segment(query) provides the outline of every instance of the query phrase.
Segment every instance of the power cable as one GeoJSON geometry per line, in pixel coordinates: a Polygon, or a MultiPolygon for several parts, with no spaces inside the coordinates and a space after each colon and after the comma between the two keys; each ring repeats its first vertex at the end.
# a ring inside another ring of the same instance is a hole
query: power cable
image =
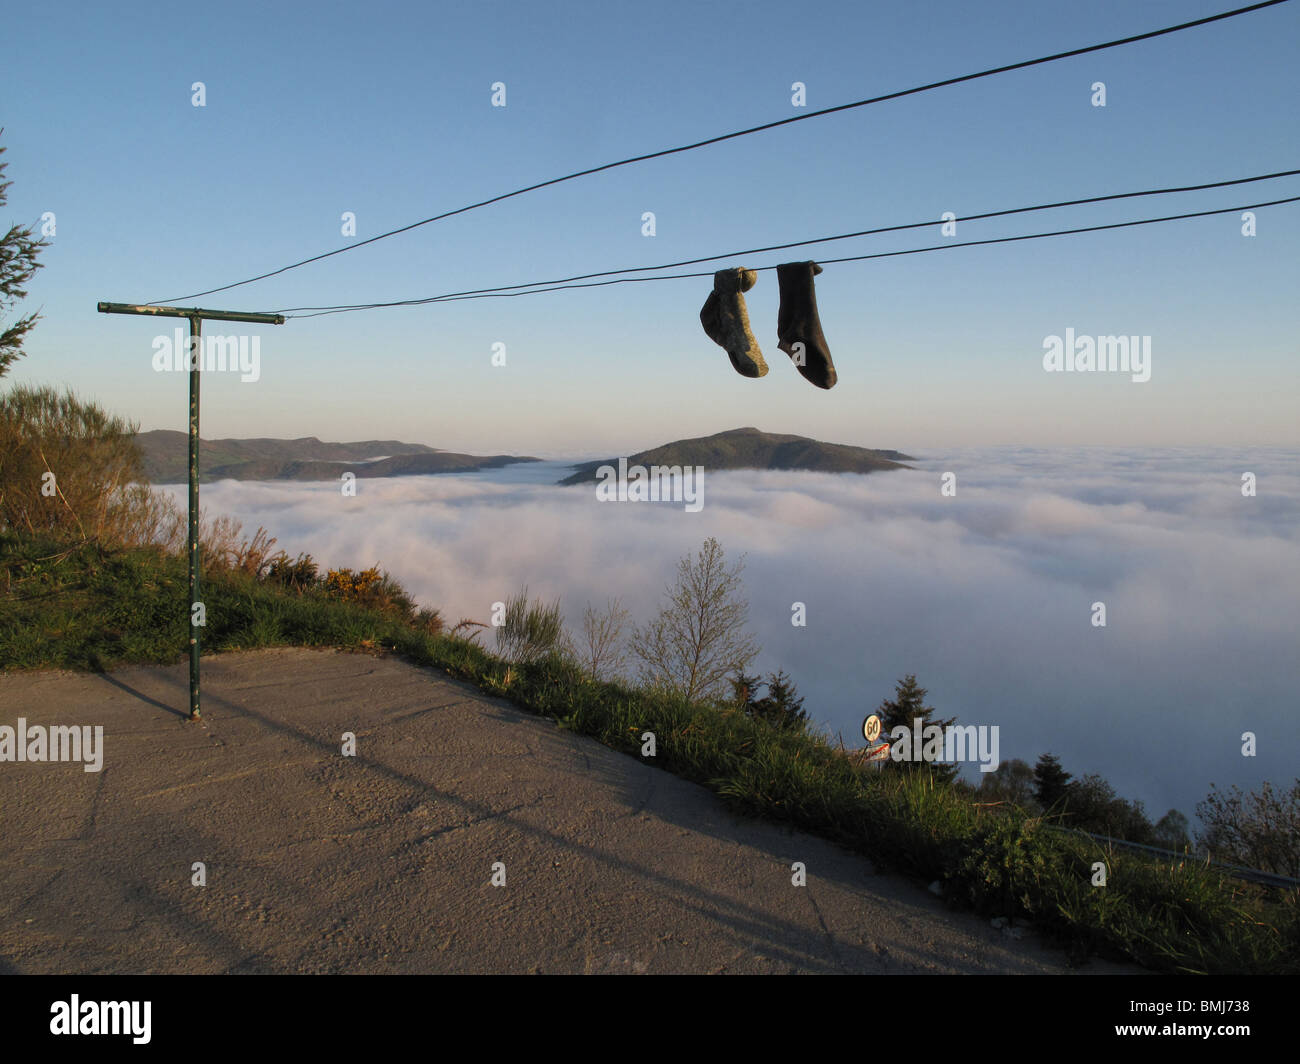
{"type": "MultiPolygon", "coordinates": [[[[655,266],[637,267],[603,271],[551,280],[448,293],[438,296],[391,302],[282,308],[274,313],[289,314],[311,311],[333,311],[422,304],[462,297],[500,293],[546,286],[562,286],[573,282],[623,274],[658,271],[722,259],[732,259],[761,253],[878,234],[930,227],[940,223],[932,218],[925,221],[884,227],[713,255],[655,266]]],[[[961,216],[960,221],[965,222],[1086,204],[1217,188],[1300,175],[1299,169],[1244,178],[1194,185],[1113,194],[961,216]]]]}
{"type": "MultiPolygon", "coordinates": [[[[943,244],[920,248],[819,260],[824,265],[910,255],[962,247],[982,246],[1133,227],[1172,221],[1225,214],[1300,201],[1300,196],[1207,211],[1185,213],[1155,218],[999,238],[943,244]]],[[[501,291],[467,295],[447,295],[418,300],[337,307],[304,314],[290,314],[285,317],[305,318],[357,311],[470,299],[493,298],[511,298],[556,291],[605,286],[617,284],[706,277],[713,277],[712,271],[678,274],[668,274],[650,277],[629,277],[520,291],[501,291]]],[[[775,270],[777,266],[751,267],[757,272],[775,270]]]]}
{"type": "Polygon", "coordinates": [[[676,147],[627,158],[544,181],[427,218],[347,246],[307,258],[283,267],[233,283],[158,302],[173,304],[253,283],[441,220],[547,187],[623,166],[672,155],[791,124],[966,82],[1151,39],[1235,17],[1285,3],[1290,0],[1264,0],[1254,4],[1168,27],[1034,59],[1017,62],[779,120],[676,147]]]}

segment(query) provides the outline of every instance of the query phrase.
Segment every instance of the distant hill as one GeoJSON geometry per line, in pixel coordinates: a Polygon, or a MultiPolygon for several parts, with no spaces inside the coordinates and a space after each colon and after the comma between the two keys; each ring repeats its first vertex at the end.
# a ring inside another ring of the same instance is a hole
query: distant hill
{"type": "MultiPolygon", "coordinates": [[[[766,433],[752,426],[722,432],[711,436],[676,441],[627,457],[628,465],[701,465],[707,471],[748,469],[809,471],[863,474],[890,469],[911,468],[902,463],[915,459],[895,450],[880,450],[823,442],[800,436],[766,433]]],[[[568,485],[595,481],[598,467],[608,464],[617,467],[618,458],[579,464],[573,474],[558,483],[568,485]]]]}
{"type": "MultiPolygon", "coordinates": [[[[509,455],[479,456],[443,451],[423,445],[384,440],[332,443],[310,437],[290,440],[265,438],[200,440],[200,471],[203,482],[225,479],[248,480],[333,480],[349,470],[359,478],[465,472],[539,459],[509,455]]],[[[187,480],[188,438],[182,431],[156,430],[137,434],[136,441],[142,453],[147,476],[152,483],[178,483],[187,480]]]]}

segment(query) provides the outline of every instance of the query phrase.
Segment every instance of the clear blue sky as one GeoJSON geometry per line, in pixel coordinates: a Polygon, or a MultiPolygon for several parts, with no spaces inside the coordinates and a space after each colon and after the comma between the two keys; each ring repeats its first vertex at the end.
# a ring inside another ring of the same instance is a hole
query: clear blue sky
{"type": "MultiPolygon", "coordinates": [[[[70,385],[148,428],[184,428],[185,377],[151,370],[156,321],[96,314],[96,301],[158,301],[230,282],[342,245],[340,214],[355,211],[358,239],[562,173],[800,113],[790,105],[792,82],[805,82],[809,110],[1181,22],[1234,7],[1230,0],[1111,2],[606,3],[97,5],[52,3],[6,11],[0,109],[11,186],[3,224],[57,214],[57,234],[25,303],[45,313],[10,379],[70,385]],[[490,106],[495,81],[507,84],[507,107],[490,106]],[[192,82],[206,83],[206,107],[191,106],[192,82]]],[[[204,436],[393,437],[451,448],[572,456],[626,450],[742,425],[917,452],[967,444],[1296,444],[1300,203],[1260,211],[1256,238],[1243,238],[1235,215],[1115,232],[828,267],[817,283],[821,315],[841,379],[829,394],[802,381],[776,346],[777,279],[767,272],[747,298],[771,373],[757,382],[740,378],[697,323],[708,281],[673,281],[300,320],[262,331],[262,380],[205,380],[204,436]],[[1152,379],[1043,373],[1043,339],[1065,332],[1152,336],[1152,379]],[[507,367],[490,366],[493,343],[506,343],[507,367]]],[[[548,188],[197,303],[239,310],[392,299],[670,261],[857,229],[1096,194],[1231,178],[1300,167],[1299,2],[1179,34],[839,114],[548,188]],[[1092,82],[1107,84],[1107,107],[1090,106],[1092,82]],[[657,236],[641,236],[641,212],[656,212],[657,236]]],[[[959,241],[1300,195],[1296,178],[1236,188],[960,226],[959,241]]],[[[706,269],[848,255],[942,241],[935,229],[717,262],[706,269]]]]}

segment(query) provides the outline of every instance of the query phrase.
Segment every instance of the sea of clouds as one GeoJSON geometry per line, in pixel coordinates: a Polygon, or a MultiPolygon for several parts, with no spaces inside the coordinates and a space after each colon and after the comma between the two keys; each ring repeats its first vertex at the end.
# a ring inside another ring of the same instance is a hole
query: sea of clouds
{"type": "Polygon", "coordinates": [[[358,480],[356,497],[344,497],[338,483],[222,482],[203,488],[204,510],[236,516],[249,532],[264,525],[289,552],[308,551],[324,566],[381,566],[444,618],[488,621],[492,605],[527,583],[531,595],[560,600],[572,630],[579,626],[584,605],[618,597],[640,623],[657,611],[680,557],[716,536],[731,562],[741,560],[761,670],[787,669],[819,724],[859,746],[861,723],[906,673],[915,673],[939,714],[965,724],[999,725],[1001,759],[1056,753],[1073,774],[1100,772],[1125,796],[1142,800],[1153,820],[1173,806],[1191,816],[1212,782],[1252,789],[1265,779],[1286,787],[1299,775],[1300,605],[1300,452],[983,448],[919,457],[915,470],[860,475],[705,471],[704,507],[696,514],[670,503],[597,502],[594,486],[558,487],[569,465],[550,461],[477,474],[358,480]],[[1243,732],[1257,735],[1257,757],[1241,756],[1243,732]],[[806,604],[807,627],[791,626],[792,603],[806,604]],[[1242,473],[1257,475],[1257,496],[1242,495],[1242,473]],[[1093,602],[1105,602],[1107,627],[1093,626],[1093,602]],[[956,474],[955,497],[940,492],[944,472],[956,474]]]}

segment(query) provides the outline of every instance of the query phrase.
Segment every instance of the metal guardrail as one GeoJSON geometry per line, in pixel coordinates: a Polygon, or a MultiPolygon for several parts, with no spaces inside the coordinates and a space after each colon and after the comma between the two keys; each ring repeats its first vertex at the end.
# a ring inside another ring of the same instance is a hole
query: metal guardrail
{"type": "Polygon", "coordinates": [[[1072,828],[1067,828],[1054,825],[1044,825],[1053,831],[1084,836],[1107,845],[1151,854],[1163,859],[1197,863],[1221,870],[1232,877],[1265,885],[1289,889],[1300,888],[1300,879],[1205,859],[1191,854],[1137,843],[1072,828]]]}

